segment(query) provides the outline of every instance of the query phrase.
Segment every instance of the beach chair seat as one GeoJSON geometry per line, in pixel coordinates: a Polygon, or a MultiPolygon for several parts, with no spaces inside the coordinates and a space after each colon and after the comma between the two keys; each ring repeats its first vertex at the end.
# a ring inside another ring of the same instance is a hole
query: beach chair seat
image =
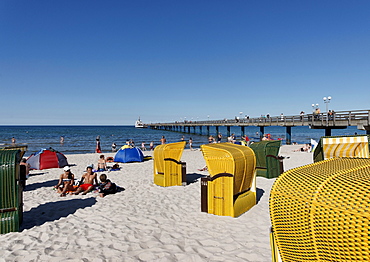
{"type": "Polygon", "coordinates": [[[160,145],[155,148],[153,158],[154,156],[154,184],[165,187],[172,186],[178,186],[186,184],[186,163],[180,161],[183,151],[186,145],[186,141],[172,143],[160,145]]]}
{"type": "Polygon", "coordinates": [[[281,145],[281,140],[276,140],[272,141],[262,141],[253,143],[249,146],[254,152],[256,156],[256,162],[257,176],[261,176],[267,178],[275,178],[279,176],[284,171],[283,164],[283,158],[278,156],[281,145]]]}
{"type": "Polygon", "coordinates": [[[289,170],[281,175],[274,183],[271,190],[269,204],[272,229],[270,235],[273,261],[287,261],[291,262],[300,261],[370,261],[370,209],[368,192],[370,192],[370,158],[332,158],[323,161],[289,170]]]}
{"type": "Polygon", "coordinates": [[[256,187],[255,156],[253,150],[245,146],[228,143],[219,143],[215,144],[207,144],[200,146],[210,175],[205,178],[201,178],[201,211],[216,215],[225,216],[237,217],[252,208],[256,203],[256,187]]]}
{"type": "Polygon", "coordinates": [[[313,154],[314,162],[320,161],[335,157],[354,157],[369,158],[369,144],[370,140],[368,135],[355,135],[351,136],[325,136],[321,138],[318,144],[315,148],[313,154]]]}

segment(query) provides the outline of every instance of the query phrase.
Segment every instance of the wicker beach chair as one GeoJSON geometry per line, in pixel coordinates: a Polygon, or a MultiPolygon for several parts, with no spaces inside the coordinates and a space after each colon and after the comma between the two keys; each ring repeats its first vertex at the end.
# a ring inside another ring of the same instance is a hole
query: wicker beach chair
{"type": "Polygon", "coordinates": [[[368,135],[354,135],[352,136],[325,136],[321,138],[318,144],[315,148],[313,154],[313,158],[314,162],[325,160],[334,157],[356,157],[369,158],[369,144],[370,140],[368,135]]]}
{"type": "Polygon", "coordinates": [[[154,153],[154,184],[165,187],[172,186],[178,186],[186,184],[186,163],[180,161],[183,151],[186,145],[186,141],[181,141],[183,142],[172,143],[160,145],[155,148],[154,153]]]}
{"type": "Polygon", "coordinates": [[[256,204],[256,177],[255,166],[256,164],[254,151],[248,147],[229,143],[220,143],[216,144],[210,144],[202,145],[201,148],[210,176],[201,179],[201,211],[222,216],[238,217],[256,204]]]}
{"type": "Polygon", "coordinates": [[[271,190],[269,203],[272,228],[270,237],[272,252],[272,261],[287,261],[291,262],[300,261],[370,261],[370,208],[369,204],[370,180],[370,158],[332,158],[323,161],[289,170],[281,175],[275,182],[271,190]]]}
{"type": "Polygon", "coordinates": [[[278,156],[281,144],[281,140],[275,140],[273,141],[264,141],[253,143],[249,146],[251,147],[255,153],[256,157],[256,162],[257,176],[260,176],[268,178],[274,178],[279,176],[284,171],[283,166],[283,158],[278,156]]]}
{"type": "Polygon", "coordinates": [[[23,191],[22,187],[20,184],[20,170],[19,165],[21,158],[23,155],[22,150],[6,149],[4,150],[0,150],[0,234],[19,231],[19,227],[22,221],[23,215],[23,197],[22,199],[23,191]]]}

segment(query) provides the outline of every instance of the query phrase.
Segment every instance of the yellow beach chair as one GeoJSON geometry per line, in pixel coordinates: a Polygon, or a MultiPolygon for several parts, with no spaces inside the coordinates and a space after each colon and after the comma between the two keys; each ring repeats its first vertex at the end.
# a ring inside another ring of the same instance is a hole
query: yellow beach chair
{"type": "Polygon", "coordinates": [[[238,217],[256,204],[256,172],[255,168],[256,164],[255,155],[252,149],[248,147],[229,143],[220,143],[216,144],[210,144],[202,145],[201,149],[207,165],[210,176],[201,179],[201,211],[222,216],[238,217]]]}
{"type": "Polygon", "coordinates": [[[155,148],[154,153],[154,184],[165,187],[172,186],[178,186],[186,184],[186,163],[180,161],[183,151],[186,145],[186,141],[181,141],[183,142],[172,143],[160,145],[155,148]]]}
{"type": "Polygon", "coordinates": [[[370,180],[370,158],[332,158],[323,161],[289,170],[281,175],[275,182],[271,190],[269,203],[272,228],[271,235],[272,261],[287,261],[291,262],[300,261],[370,261],[370,208],[369,204],[370,180]]]}
{"type": "Polygon", "coordinates": [[[369,140],[367,135],[357,135],[355,136],[330,136],[321,138],[319,144],[315,147],[314,154],[314,162],[324,160],[335,157],[354,157],[369,158],[369,140]]]}

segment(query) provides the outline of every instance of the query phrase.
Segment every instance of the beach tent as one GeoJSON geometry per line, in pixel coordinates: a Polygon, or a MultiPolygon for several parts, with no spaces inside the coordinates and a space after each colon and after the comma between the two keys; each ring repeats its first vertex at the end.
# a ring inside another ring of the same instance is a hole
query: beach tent
{"type": "Polygon", "coordinates": [[[140,149],[135,147],[136,148],[128,148],[120,149],[116,154],[114,158],[114,162],[128,163],[129,162],[143,162],[144,158],[143,153],[140,149]]]}
{"type": "Polygon", "coordinates": [[[38,152],[34,154],[33,154],[27,159],[27,163],[31,165],[31,169],[35,169],[39,170],[53,168],[61,168],[68,165],[68,162],[66,157],[61,153],[51,148],[49,149],[42,149],[38,152]]]}

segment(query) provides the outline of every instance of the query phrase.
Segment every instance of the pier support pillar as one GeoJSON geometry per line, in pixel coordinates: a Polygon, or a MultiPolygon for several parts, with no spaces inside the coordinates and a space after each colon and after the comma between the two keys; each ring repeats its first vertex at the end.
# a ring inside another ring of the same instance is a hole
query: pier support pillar
{"type": "Polygon", "coordinates": [[[207,126],[207,135],[209,138],[210,134],[210,128],[211,127],[207,126]]]}
{"type": "Polygon", "coordinates": [[[227,137],[230,137],[230,126],[227,126],[227,137]]]}
{"type": "Polygon", "coordinates": [[[286,144],[289,145],[291,144],[291,126],[287,126],[286,129],[286,144]]]}
{"type": "Polygon", "coordinates": [[[188,126],[188,130],[187,133],[191,133],[191,130],[190,132],[191,128],[192,127],[188,126]]]}
{"type": "Polygon", "coordinates": [[[331,128],[326,128],[325,131],[325,136],[331,136],[331,128]]]}
{"type": "Polygon", "coordinates": [[[193,126],[193,132],[191,133],[195,134],[196,132],[196,126],[193,126]]]}
{"type": "Polygon", "coordinates": [[[199,134],[202,135],[202,126],[199,127],[200,131],[199,134]]]}
{"type": "Polygon", "coordinates": [[[264,126],[260,126],[260,133],[259,134],[260,140],[261,142],[264,134],[264,126]]]}
{"type": "Polygon", "coordinates": [[[214,127],[216,128],[216,137],[218,135],[219,131],[219,126],[214,127]]]}
{"type": "Polygon", "coordinates": [[[241,137],[244,137],[245,133],[245,127],[243,126],[241,126],[241,137]]]}

